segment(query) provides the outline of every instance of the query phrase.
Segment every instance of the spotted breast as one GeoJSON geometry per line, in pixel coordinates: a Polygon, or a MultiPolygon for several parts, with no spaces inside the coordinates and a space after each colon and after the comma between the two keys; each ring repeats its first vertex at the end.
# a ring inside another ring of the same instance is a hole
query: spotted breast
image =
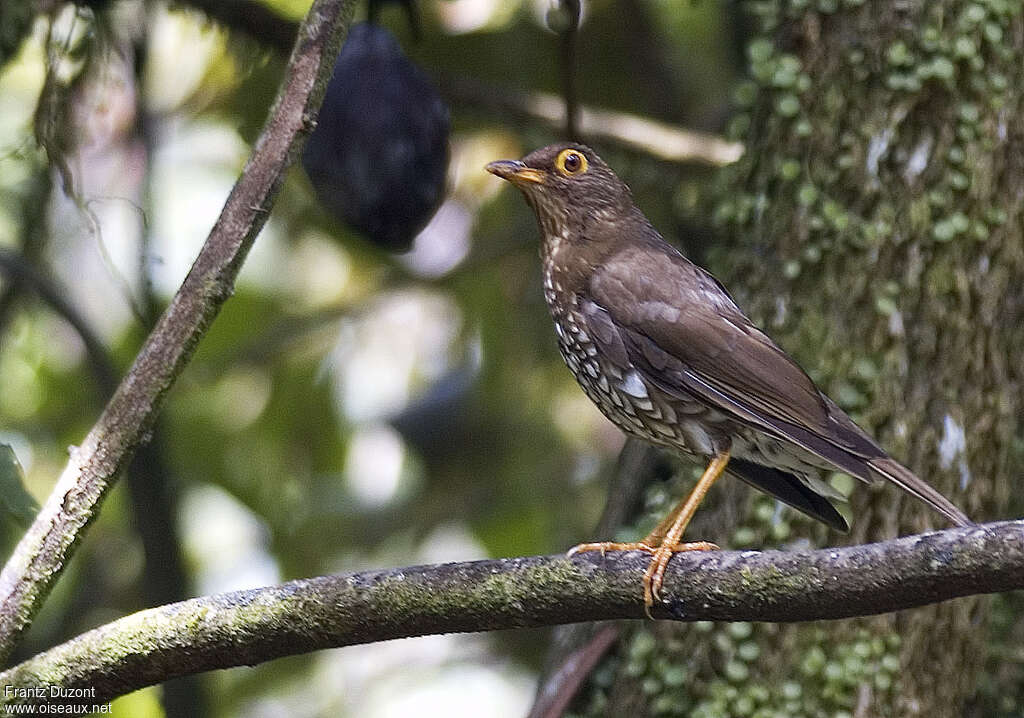
{"type": "Polygon", "coordinates": [[[830,464],[812,453],[785,444],[775,437],[753,430],[678,388],[668,394],[652,384],[632,362],[611,319],[601,307],[566,287],[572,280],[562,272],[555,256],[561,248],[559,242],[549,242],[542,251],[544,275],[544,296],[555,326],[560,354],[585,393],[607,418],[629,435],[694,456],[708,456],[727,449],[736,458],[730,472],[762,489],[771,478],[754,467],[773,466],[790,475],[816,494],[831,499],[842,499],[842,494],[821,478],[821,471],[832,468],[830,464]]]}

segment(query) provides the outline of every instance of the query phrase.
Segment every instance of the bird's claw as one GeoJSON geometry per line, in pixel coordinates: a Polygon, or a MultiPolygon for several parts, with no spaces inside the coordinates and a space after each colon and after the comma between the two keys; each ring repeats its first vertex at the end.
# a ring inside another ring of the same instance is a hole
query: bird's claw
{"type": "Polygon", "coordinates": [[[643,577],[643,593],[645,614],[653,620],[651,611],[655,602],[660,602],[665,572],[673,555],[678,552],[720,550],[718,545],[705,541],[654,545],[642,541],[625,543],[607,542],[581,543],[571,548],[566,555],[570,558],[582,552],[599,551],[603,557],[607,551],[642,551],[652,554],[652,559],[643,577]]]}
{"type": "Polygon", "coordinates": [[[572,557],[579,553],[594,551],[600,551],[602,558],[609,551],[642,551],[653,554],[657,553],[657,547],[648,544],[643,542],[631,542],[627,543],[611,542],[597,542],[593,543],[581,543],[571,548],[567,553],[567,557],[572,557]]]}
{"type": "Polygon", "coordinates": [[[662,544],[653,551],[653,557],[646,571],[643,580],[644,594],[644,609],[647,617],[653,619],[651,611],[655,602],[661,602],[661,590],[663,585],[665,572],[673,555],[680,552],[720,550],[720,547],[713,543],[705,541],[698,541],[670,545],[662,544]]]}

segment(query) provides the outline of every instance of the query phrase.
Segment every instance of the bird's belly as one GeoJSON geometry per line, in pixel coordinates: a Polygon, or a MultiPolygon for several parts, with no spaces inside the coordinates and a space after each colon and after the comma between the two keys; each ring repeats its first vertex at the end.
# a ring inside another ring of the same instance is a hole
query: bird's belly
{"type": "Polygon", "coordinates": [[[835,468],[822,459],[794,444],[764,433],[748,426],[745,430],[737,433],[734,439],[731,454],[737,457],[792,473],[801,474],[809,472],[818,473],[819,469],[835,468]]]}
{"type": "Polygon", "coordinates": [[[732,456],[779,469],[796,476],[813,488],[818,489],[820,469],[830,467],[823,460],[791,443],[766,434],[715,409],[680,389],[674,389],[671,395],[647,383],[633,365],[610,361],[576,322],[571,312],[560,316],[553,311],[561,355],[583,390],[606,417],[629,435],[693,455],[711,456],[728,447],[732,456]]]}
{"type": "Polygon", "coordinates": [[[731,456],[783,471],[795,477],[811,490],[824,497],[834,499],[844,499],[843,494],[830,485],[822,475],[822,470],[836,470],[833,466],[819,457],[790,442],[779,439],[747,426],[743,431],[737,432],[733,437],[731,456]]]}
{"type": "Polygon", "coordinates": [[[605,416],[629,435],[691,454],[712,456],[727,443],[725,428],[726,418],[695,399],[686,397],[669,397],[648,385],[631,365],[622,367],[602,357],[593,343],[586,341],[586,334],[565,329],[560,332],[559,348],[565,362],[586,394],[605,416]]]}

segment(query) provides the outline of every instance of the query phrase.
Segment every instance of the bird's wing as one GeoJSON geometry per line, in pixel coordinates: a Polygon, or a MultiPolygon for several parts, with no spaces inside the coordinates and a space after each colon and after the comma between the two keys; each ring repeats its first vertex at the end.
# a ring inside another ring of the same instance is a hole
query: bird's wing
{"type": "Polygon", "coordinates": [[[969,523],[965,515],[929,485],[893,460],[834,403],[822,394],[804,371],[779,347],[747,319],[716,280],[666,245],[660,252],[650,252],[651,246],[625,248],[593,270],[581,308],[592,334],[608,356],[623,356],[651,383],[666,392],[697,397],[720,410],[767,433],[792,442],[855,477],[869,483],[883,477],[913,493],[958,525],[969,523]]]}
{"type": "Polygon", "coordinates": [[[838,531],[846,533],[849,529],[848,523],[827,498],[820,495],[793,475],[789,474],[784,471],[733,457],[726,466],[726,471],[779,500],[838,531]]]}
{"type": "Polygon", "coordinates": [[[799,445],[867,482],[874,478],[862,461],[885,453],[836,407],[829,404],[803,370],[745,317],[715,279],[676,253],[624,250],[594,270],[582,308],[598,339],[614,330],[631,363],[652,383],[670,393],[674,391],[696,396],[728,414],[799,445]]]}

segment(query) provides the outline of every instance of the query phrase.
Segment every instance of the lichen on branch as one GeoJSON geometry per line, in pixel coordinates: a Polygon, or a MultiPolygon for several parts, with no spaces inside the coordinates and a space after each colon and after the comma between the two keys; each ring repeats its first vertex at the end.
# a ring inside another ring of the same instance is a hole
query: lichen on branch
{"type": "MultiPolygon", "coordinates": [[[[143,611],[90,631],[0,674],[0,684],[22,687],[92,688],[88,702],[104,701],[171,678],[209,670],[260,663],[274,658],[322,649],[421,635],[553,625],[620,618],[643,618],[641,579],[650,557],[640,551],[608,553],[502,559],[424,566],[305,579],[271,587],[198,598],[143,611]]],[[[876,544],[811,551],[724,551],[684,553],[674,557],[665,581],[665,600],[654,609],[655,617],[687,621],[804,621],[873,615],[971,595],[1024,588],[1024,520],[910,536],[876,544]]],[[[30,697],[7,696],[8,702],[40,702],[30,697]]]]}

